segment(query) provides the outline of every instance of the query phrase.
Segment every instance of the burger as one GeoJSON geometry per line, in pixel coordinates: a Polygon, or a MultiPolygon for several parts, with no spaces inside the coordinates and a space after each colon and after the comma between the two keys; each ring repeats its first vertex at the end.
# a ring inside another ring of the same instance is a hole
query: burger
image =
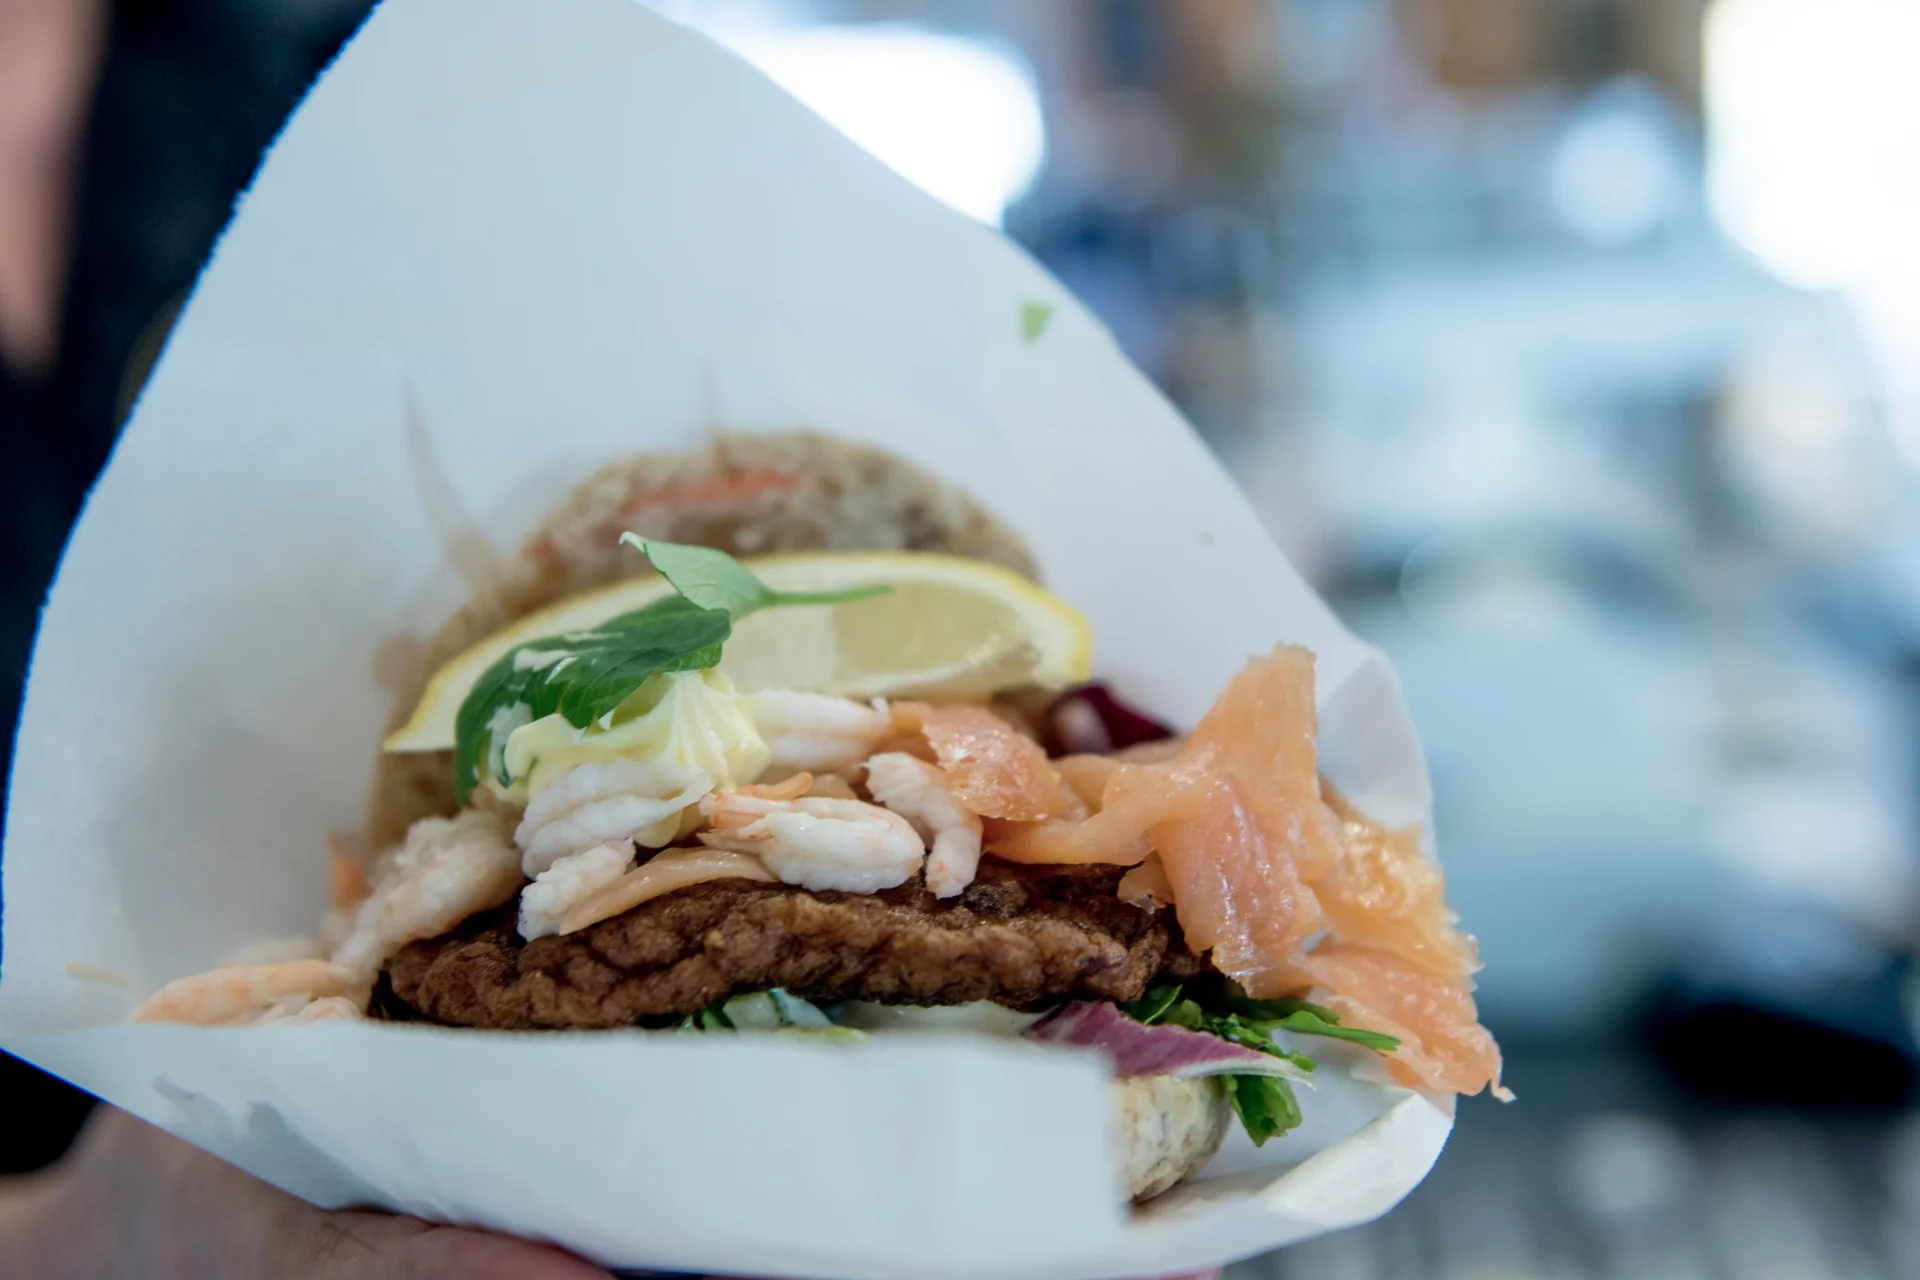
{"type": "Polygon", "coordinates": [[[1125,1195],[1152,1198],[1207,1162],[1236,1122],[1262,1144],[1301,1122],[1297,1092],[1329,1051],[1404,1085],[1446,1095],[1499,1089],[1499,1054],[1472,1003],[1475,944],[1458,928],[1418,829],[1387,828],[1346,801],[1317,771],[1313,654],[1285,643],[1246,664],[1190,733],[1177,735],[1093,683],[1087,623],[1039,583],[1034,559],[1011,530],[967,495],[886,452],[813,433],[723,438],[694,453],[638,455],[602,468],[553,510],[514,556],[492,566],[405,676],[378,760],[363,840],[334,844],[334,903],[313,953],[232,966],[163,987],[135,1017],[222,1024],[365,1017],[510,1032],[643,1028],[671,1034],[809,1036],[831,1041],[932,1029],[1012,1036],[1103,1055],[1113,1069],[1113,1124],[1125,1195]]]}

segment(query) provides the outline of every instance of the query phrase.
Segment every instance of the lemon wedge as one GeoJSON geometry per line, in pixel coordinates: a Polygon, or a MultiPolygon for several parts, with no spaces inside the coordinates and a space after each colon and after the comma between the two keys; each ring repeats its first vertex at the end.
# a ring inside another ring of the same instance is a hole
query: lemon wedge
{"type": "MultiPolygon", "coordinates": [[[[720,669],[741,692],[780,687],[856,697],[982,697],[1020,684],[1064,685],[1088,678],[1092,631],[1074,608],[1014,572],[985,562],[924,552],[807,552],[742,561],[769,587],[782,592],[834,592],[879,582],[893,588],[885,594],[842,604],[780,607],[756,612],[738,622],[724,649],[720,669]]],[[[480,675],[505,653],[525,643],[589,627],[651,603],[672,591],[663,578],[647,575],[574,596],[522,618],[457,655],[433,675],[410,719],[383,742],[388,752],[423,752],[453,748],[458,708],[480,675]]]]}

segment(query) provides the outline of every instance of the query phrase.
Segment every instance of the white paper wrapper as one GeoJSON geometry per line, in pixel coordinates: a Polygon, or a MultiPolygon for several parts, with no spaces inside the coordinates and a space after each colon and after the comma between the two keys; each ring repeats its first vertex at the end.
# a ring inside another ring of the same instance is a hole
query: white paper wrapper
{"type": "Polygon", "coordinates": [[[1098,1063],[1016,1042],[904,1037],[854,1047],[622,1034],[517,1036],[367,1024],[222,1030],[119,1023],[141,995],[260,936],[310,933],[325,902],[324,833],[356,825],[387,700],[372,676],[374,652],[397,633],[428,634],[463,594],[443,541],[452,507],[503,548],[592,467],[630,450],[698,444],[715,424],[747,432],[810,425],[879,443],[966,487],[1023,531],[1054,588],[1094,622],[1097,671],[1164,718],[1191,723],[1245,658],[1285,639],[1317,650],[1328,772],[1384,818],[1425,818],[1424,768],[1389,669],[1335,623],[1179,418],[1058,284],[999,236],[936,204],[718,47],[625,0],[389,0],[327,73],[280,138],[201,281],[69,548],[39,636],[17,756],[5,848],[0,1044],[322,1206],[367,1203],[554,1240],[616,1265],[818,1277],[1123,1277],[1183,1272],[1367,1219],[1393,1205],[1431,1166],[1451,1119],[1425,1098],[1326,1072],[1302,1130],[1256,1153],[1241,1137],[1191,1183],[1138,1215],[1115,1204],[1098,1063]],[[1024,308],[1053,308],[1037,340],[1023,338],[1024,308]],[[432,439],[409,444],[409,398],[432,439]]]}

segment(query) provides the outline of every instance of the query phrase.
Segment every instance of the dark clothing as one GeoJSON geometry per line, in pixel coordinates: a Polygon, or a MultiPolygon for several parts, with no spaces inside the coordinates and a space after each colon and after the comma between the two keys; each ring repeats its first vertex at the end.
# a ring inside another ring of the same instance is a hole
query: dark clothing
{"type": "MultiPolygon", "coordinates": [[[[115,7],[110,40],[85,132],[60,350],[52,375],[30,386],[0,366],[0,609],[0,709],[4,710],[5,765],[10,770],[20,692],[39,609],[73,519],[101,466],[172,318],[266,148],[312,79],[363,17],[369,0],[124,0],[115,7]]],[[[0,1174],[39,1167],[63,1151],[90,1102],[85,1096],[0,1053],[0,1095],[11,1121],[0,1129],[0,1174]]]]}

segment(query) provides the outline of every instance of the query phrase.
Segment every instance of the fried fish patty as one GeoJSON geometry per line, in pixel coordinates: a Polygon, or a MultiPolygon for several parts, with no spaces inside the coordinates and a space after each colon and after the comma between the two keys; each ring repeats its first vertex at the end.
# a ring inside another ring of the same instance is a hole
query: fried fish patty
{"type": "Polygon", "coordinates": [[[410,944],[389,961],[375,1014],[494,1029],[610,1028],[696,1011],[733,993],[781,987],[812,999],[936,1005],[988,1000],[1022,1008],[1060,997],[1123,1001],[1137,999],[1158,974],[1189,978],[1206,966],[1186,948],[1169,911],[1133,907],[1114,896],[1122,867],[1025,868],[987,858],[974,884],[954,899],[936,900],[919,879],[876,894],[853,894],[739,880],[714,881],[676,891],[574,934],[525,941],[518,935],[513,905],[474,916],[446,935],[410,944]]]}

